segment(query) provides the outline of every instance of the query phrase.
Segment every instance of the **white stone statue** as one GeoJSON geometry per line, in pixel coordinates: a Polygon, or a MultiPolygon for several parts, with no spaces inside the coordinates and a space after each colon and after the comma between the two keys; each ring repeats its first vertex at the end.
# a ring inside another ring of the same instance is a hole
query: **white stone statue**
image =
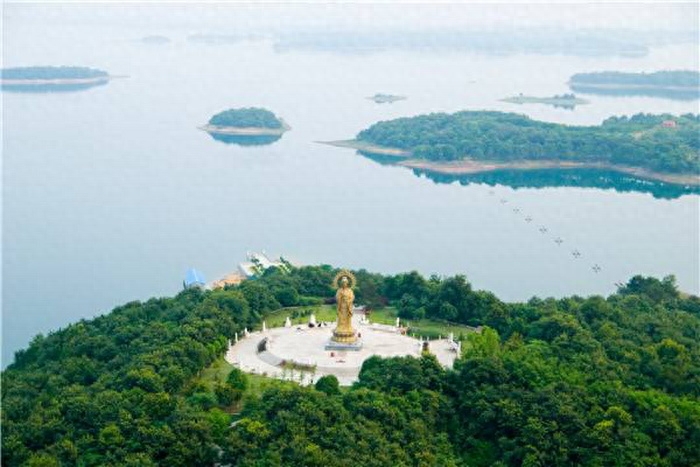
{"type": "Polygon", "coordinates": [[[396,319],[396,323],[395,325],[397,328],[400,327],[400,319],[398,316],[396,319]]]}
{"type": "Polygon", "coordinates": [[[312,313],[309,317],[309,325],[316,326],[317,326],[316,318],[314,314],[312,313]]]}
{"type": "Polygon", "coordinates": [[[289,317],[286,317],[286,319],[284,325],[285,328],[290,328],[292,326],[291,321],[289,317]]]}
{"type": "Polygon", "coordinates": [[[249,332],[246,326],[244,329],[244,336],[247,337],[251,334],[249,332]]]}
{"type": "Polygon", "coordinates": [[[266,321],[263,321],[262,324],[262,331],[264,334],[267,330],[266,321]]]}
{"type": "Polygon", "coordinates": [[[238,343],[239,339],[238,333],[236,331],[234,337],[234,342],[237,343],[238,343]]]}
{"type": "Polygon", "coordinates": [[[454,333],[452,332],[450,332],[448,337],[448,341],[450,342],[454,342],[454,333]]]}

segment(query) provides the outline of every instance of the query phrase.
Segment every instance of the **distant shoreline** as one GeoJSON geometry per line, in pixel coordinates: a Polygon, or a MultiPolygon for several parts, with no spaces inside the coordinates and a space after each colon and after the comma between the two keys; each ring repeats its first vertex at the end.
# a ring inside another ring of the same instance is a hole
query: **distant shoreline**
{"type": "Polygon", "coordinates": [[[384,156],[392,156],[396,158],[395,165],[432,172],[451,175],[463,175],[505,170],[570,169],[604,169],[622,173],[646,179],[659,181],[672,184],[700,186],[700,174],[692,175],[687,175],[658,172],[636,167],[604,163],[549,160],[523,160],[511,162],[489,161],[478,161],[471,159],[466,159],[449,162],[437,162],[411,158],[412,154],[405,150],[374,145],[355,140],[343,140],[341,141],[319,142],[323,144],[354,149],[384,156]]]}
{"type": "Polygon", "coordinates": [[[499,101],[516,104],[531,104],[531,103],[552,105],[557,106],[568,106],[572,107],[578,105],[590,104],[588,100],[582,99],[577,97],[573,98],[549,97],[540,97],[519,95],[501,99],[499,101]]]}
{"type": "Polygon", "coordinates": [[[698,86],[682,86],[666,85],[644,84],[631,84],[603,83],[592,83],[572,80],[567,83],[572,90],[577,87],[594,89],[607,90],[657,90],[698,92],[698,86]]]}
{"type": "Polygon", "coordinates": [[[572,80],[567,83],[570,88],[579,87],[603,89],[607,90],[622,89],[620,90],[629,89],[640,91],[698,91],[698,86],[672,86],[660,84],[611,83],[590,83],[583,81],[572,80]]]}
{"type": "Polygon", "coordinates": [[[115,78],[115,76],[98,76],[100,77],[86,78],[62,78],[40,79],[1,79],[0,84],[4,86],[10,86],[25,85],[30,86],[37,85],[35,86],[48,85],[64,85],[87,84],[97,84],[109,81],[111,79],[115,78]]]}
{"type": "Polygon", "coordinates": [[[283,121],[281,121],[283,125],[279,128],[251,127],[219,126],[208,124],[197,128],[211,134],[216,134],[238,136],[279,136],[292,128],[283,121]]]}

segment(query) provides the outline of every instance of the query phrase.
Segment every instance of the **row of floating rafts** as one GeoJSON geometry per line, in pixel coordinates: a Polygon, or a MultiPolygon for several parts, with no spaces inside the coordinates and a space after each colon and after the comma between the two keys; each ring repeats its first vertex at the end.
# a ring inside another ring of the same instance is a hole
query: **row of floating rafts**
{"type": "MultiPolygon", "coordinates": [[[[570,252],[573,258],[577,259],[581,258],[582,254],[578,249],[574,249],[570,252]]],[[[602,269],[601,265],[597,264],[593,264],[591,268],[594,273],[599,273],[602,269]]],[[[549,231],[547,227],[541,224],[538,229],[540,233],[545,234],[549,231]]],[[[557,236],[554,241],[559,247],[565,242],[561,237],[557,236]]],[[[534,220],[531,215],[527,215],[524,219],[526,223],[530,223],[534,220]]],[[[516,214],[521,214],[521,209],[515,206],[511,211],[516,214]]],[[[501,204],[507,204],[508,200],[505,198],[501,198],[500,201],[501,204]]],[[[496,193],[492,190],[490,190],[488,194],[492,196],[496,193]]],[[[616,286],[619,284],[615,284],[616,286]]]]}

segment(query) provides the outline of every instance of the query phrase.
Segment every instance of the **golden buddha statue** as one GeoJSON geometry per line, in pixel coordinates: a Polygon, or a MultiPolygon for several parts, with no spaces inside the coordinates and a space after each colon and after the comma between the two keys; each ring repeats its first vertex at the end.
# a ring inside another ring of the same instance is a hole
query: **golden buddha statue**
{"type": "Polygon", "coordinates": [[[355,285],[356,280],[353,274],[349,271],[343,270],[336,275],[333,284],[337,289],[336,297],[337,307],[337,325],[333,333],[332,341],[345,344],[354,344],[357,340],[357,334],[352,325],[354,294],[352,289],[355,285]]]}

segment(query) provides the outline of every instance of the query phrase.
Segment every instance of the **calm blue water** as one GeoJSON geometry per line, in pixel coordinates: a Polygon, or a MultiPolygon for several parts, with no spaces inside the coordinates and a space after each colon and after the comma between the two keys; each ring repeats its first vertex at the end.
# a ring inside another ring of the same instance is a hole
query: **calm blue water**
{"type": "Polygon", "coordinates": [[[3,49],[5,66],[45,64],[89,65],[128,77],[85,92],[47,94],[3,93],[3,364],[38,332],[46,333],[81,318],[99,315],[126,301],[177,293],[187,267],[198,267],[211,281],[234,269],[248,251],[264,250],[310,264],[323,263],[390,273],[415,269],[426,274],[466,274],[475,287],[491,290],[506,301],[538,296],[606,294],[633,274],[676,275],[681,289],[698,294],[698,195],[666,200],[643,193],[590,188],[513,188],[506,186],[439,184],[401,168],[380,165],[349,150],[316,144],[318,140],[347,139],[375,121],[430,112],[487,109],[523,112],[537,119],[572,124],[597,124],[610,115],[643,112],[697,113],[698,102],[590,96],[591,104],[572,111],[544,106],[518,106],[497,101],[512,94],[548,95],[569,91],[565,83],[574,72],[610,69],[637,71],[671,68],[697,69],[697,46],[677,45],[652,48],[649,56],[633,58],[522,54],[492,56],[468,52],[388,50],[360,54],[276,48],[270,39],[216,45],[187,41],[187,35],[205,32],[228,32],[222,21],[193,23],[178,9],[163,10],[156,25],[123,8],[112,17],[100,6],[68,6],[37,15],[37,7],[6,5],[3,49]],[[221,109],[256,105],[271,109],[293,127],[283,138],[270,146],[244,147],[219,143],[196,128],[221,109]],[[378,105],[364,98],[378,92],[401,94],[410,98],[390,105],[378,105]],[[144,45],[137,40],[148,34],[164,34],[173,40],[165,45],[144,45]],[[583,255],[577,260],[570,254],[575,248],[583,255]]]}

